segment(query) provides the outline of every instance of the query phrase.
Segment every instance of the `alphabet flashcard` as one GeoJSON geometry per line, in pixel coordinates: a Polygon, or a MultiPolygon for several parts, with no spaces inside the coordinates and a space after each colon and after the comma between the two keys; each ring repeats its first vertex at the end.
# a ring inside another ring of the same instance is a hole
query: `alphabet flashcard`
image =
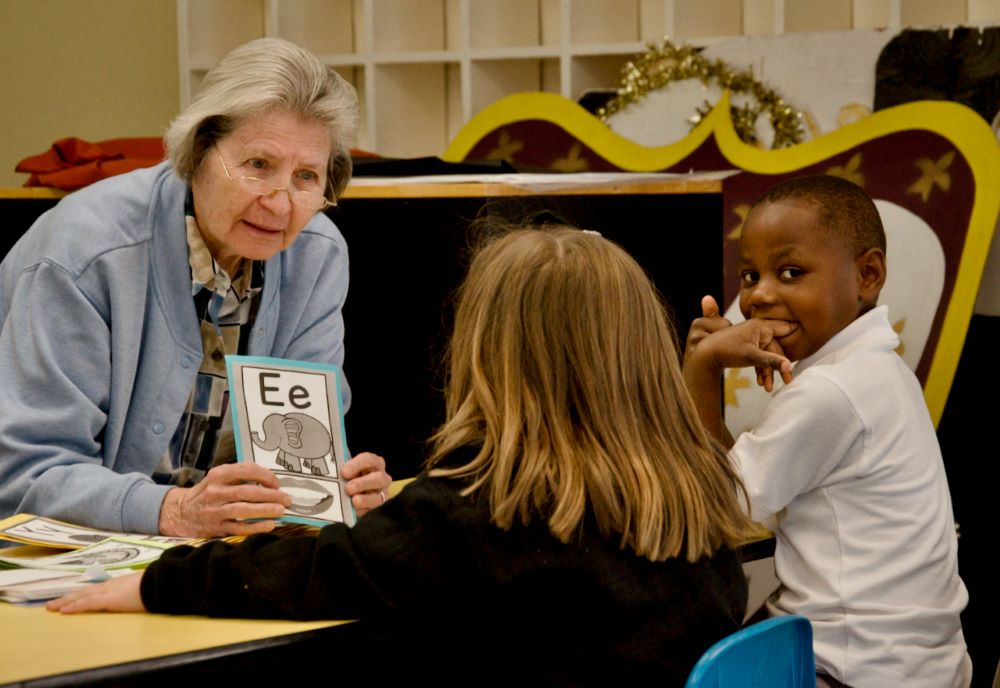
{"type": "Polygon", "coordinates": [[[292,503],[281,520],[314,525],[341,522],[353,525],[356,517],[340,474],[342,466],[349,456],[344,433],[339,371],[336,366],[263,357],[226,356],[238,461],[250,461],[271,469],[277,476],[282,489],[292,497],[292,503]]]}

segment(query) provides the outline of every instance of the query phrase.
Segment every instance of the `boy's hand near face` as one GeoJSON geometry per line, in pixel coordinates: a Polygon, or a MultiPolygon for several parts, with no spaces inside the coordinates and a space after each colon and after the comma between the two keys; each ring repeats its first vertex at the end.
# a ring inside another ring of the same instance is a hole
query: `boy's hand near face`
{"type": "Polygon", "coordinates": [[[758,383],[770,392],[773,388],[773,375],[776,370],[787,384],[791,379],[791,363],[782,350],[778,339],[793,332],[797,326],[786,321],[753,319],[734,325],[720,315],[718,305],[710,295],[702,298],[703,317],[696,319],[689,332],[683,366],[685,378],[703,421],[710,433],[728,446],[732,446],[732,439],[725,427],[722,416],[721,392],[719,380],[726,368],[755,366],[758,383]]]}
{"type": "Polygon", "coordinates": [[[703,316],[694,320],[689,331],[684,354],[685,364],[700,343],[711,334],[727,327],[732,327],[732,323],[727,319],[721,316],[718,305],[712,296],[704,296],[701,301],[703,316]]]}
{"type": "Polygon", "coordinates": [[[795,325],[784,321],[760,319],[751,319],[735,326],[720,315],[718,307],[713,297],[705,296],[701,301],[703,316],[694,321],[689,332],[684,358],[685,370],[689,365],[706,366],[716,379],[725,369],[754,366],[757,372],[757,382],[769,392],[773,389],[773,372],[778,371],[785,383],[791,382],[791,364],[781,348],[778,338],[791,334],[796,329],[795,325]]]}

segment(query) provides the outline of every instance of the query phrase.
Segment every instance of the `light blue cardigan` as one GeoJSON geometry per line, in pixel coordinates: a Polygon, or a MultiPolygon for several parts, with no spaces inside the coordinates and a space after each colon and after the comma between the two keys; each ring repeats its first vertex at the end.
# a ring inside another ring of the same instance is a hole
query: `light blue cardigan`
{"type": "MultiPolygon", "coordinates": [[[[157,533],[159,510],[168,487],[155,484],[150,479],[185,409],[202,357],[199,320],[193,304],[184,217],[185,185],[166,163],[106,180],[72,194],[38,219],[0,266],[0,518],[23,511],[105,529],[157,533]]],[[[247,353],[343,365],[343,307],[348,285],[348,259],[345,241],[331,221],[320,213],[307,225],[291,247],[266,262],[264,286],[247,353]]],[[[342,379],[346,409],[349,390],[342,379]]]]}

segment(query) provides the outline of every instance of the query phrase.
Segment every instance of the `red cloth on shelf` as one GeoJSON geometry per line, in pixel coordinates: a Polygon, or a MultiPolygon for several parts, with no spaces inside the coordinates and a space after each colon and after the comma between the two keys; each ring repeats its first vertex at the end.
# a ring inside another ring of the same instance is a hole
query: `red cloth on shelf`
{"type": "MultiPolygon", "coordinates": [[[[154,137],[119,138],[96,142],[89,142],[76,137],[68,137],[56,141],[51,148],[43,153],[25,158],[18,163],[15,171],[28,173],[32,176],[23,185],[29,187],[40,186],[71,190],[78,189],[105,178],[140,168],[153,166],[164,159],[165,153],[162,139],[154,137]]],[[[350,149],[353,157],[378,158],[377,154],[357,149],[350,149]]]]}
{"type": "Polygon", "coordinates": [[[65,190],[74,190],[108,177],[157,164],[164,159],[163,139],[156,137],[122,138],[96,142],[89,142],[76,137],[68,137],[56,141],[51,148],[43,153],[25,158],[18,163],[16,171],[32,174],[24,185],[53,187],[65,190]]]}

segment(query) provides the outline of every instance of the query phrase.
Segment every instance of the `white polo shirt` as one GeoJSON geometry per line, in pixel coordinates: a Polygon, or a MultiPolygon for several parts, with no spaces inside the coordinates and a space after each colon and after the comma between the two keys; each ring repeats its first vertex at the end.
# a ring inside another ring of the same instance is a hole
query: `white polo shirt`
{"type": "Polygon", "coordinates": [[[794,365],[794,381],[775,393],[754,429],[739,436],[730,454],[742,473],[755,521],[776,516],[776,572],[781,585],[767,605],[771,614],[800,614],[812,620],[817,669],[851,686],[968,686],[972,676],[959,616],[969,598],[957,571],[957,541],[948,486],[937,439],[917,379],[894,351],[900,343],[883,306],[866,313],[829,340],[818,352],[794,365]]]}

